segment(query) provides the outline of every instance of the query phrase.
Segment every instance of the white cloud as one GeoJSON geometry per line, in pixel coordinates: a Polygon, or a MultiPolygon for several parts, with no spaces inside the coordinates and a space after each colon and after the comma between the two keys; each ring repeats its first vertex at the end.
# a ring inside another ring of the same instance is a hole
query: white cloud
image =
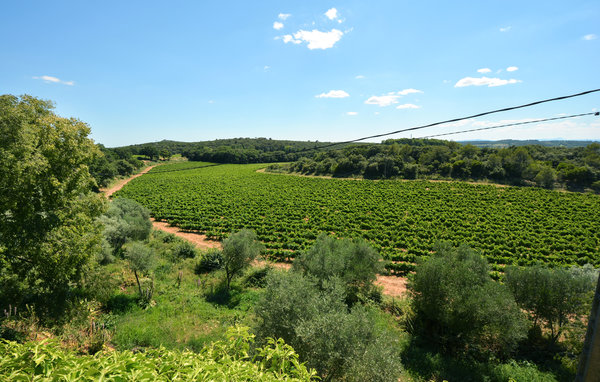
{"type": "Polygon", "coordinates": [[[42,80],[47,83],[58,83],[71,86],[75,85],[74,81],[64,81],[59,79],[59,78],[51,76],[44,75],[42,76],[35,76],[31,78],[35,79],[39,79],[42,80]]]}
{"type": "Polygon", "coordinates": [[[491,71],[491,69],[487,68],[480,68],[482,69],[478,69],[477,72],[484,74],[486,73],[490,73],[491,71]]]}
{"type": "Polygon", "coordinates": [[[514,66],[511,66],[507,68],[506,71],[509,72],[513,72],[518,70],[518,67],[514,66]]]}
{"type": "Polygon", "coordinates": [[[277,21],[273,23],[273,28],[277,30],[281,30],[284,26],[284,24],[280,22],[277,22],[277,21]]]}
{"type": "Polygon", "coordinates": [[[308,31],[304,30],[300,30],[292,35],[294,36],[288,35],[282,36],[285,43],[291,42],[297,44],[304,42],[308,43],[307,47],[311,50],[316,49],[326,49],[331,48],[340,40],[344,33],[341,30],[333,29],[328,32],[324,32],[317,30],[308,31]]]}
{"type": "Polygon", "coordinates": [[[454,86],[455,87],[480,86],[485,86],[492,87],[501,86],[509,84],[513,84],[522,82],[521,80],[511,79],[507,80],[498,78],[489,78],[484,76],[479,78],[470,77],[466,77],[459,80],[454,86]]]}
{"type": "Polygon", "coordinates": [[[342,90],[331,90],[327,93],[323,93],[315,96],[317,98],[344,98],[349,97],[348,93],[342,90]]]}
{"type": "Polygon", "coordinates": [[[499,29],[501,33],[502,32],[506,32],[510,31],[512,27],[510,26],[506,26],[508,27],[502,27],[499,29]]]}
{"type": "Polygon", "coordinates": [[[301,40],[297,40],[292,37],[294,36],[287,34],[289,35],[284,35],[282,38],[285,44],[290,42],[296,44],[301,44],[302,42],[301,40]]]}
{"type": "Polygon", "coordinates": [[[597,38],[597,35],[593,34],[590,34],[583,36],[583,40],[589,41],[593,40],[597,38]]]}
{"type": "Polygon", "coordinates": [[[265,65],[263,69],[265,70],[263,71],[268,71],[271,67],[267,65],[265,65]]]}
{"type": "Polygon", "coordinates": [[[337,18],[338,17],[337,10],[336,8],[331,8],[324,14],[331,20],[333,20],[337,18]]]}
{"type": "Polygon", "coordinates": [[[413,104],[402,104],[397,106],[396,109],[418,109],[421,107],[413,104]]]}
{"type": "Polygon", "coordinates": [[[395,95],[385,95],[383,96],[372,96],[365,101],[365,104],[368,104],[377,105],[381,107],[389,106],[393,104],[398,103],[398,98],[401,96],[395,95]]]}
{"type": "Polygon", "coordinates": [[[355,76],[355,79],[363,79],[366,77],[363,75],[359,75],[355,76]]]}
{"type": "Polygon", "coordinates": [[[396,92],[389,92],[388,94],[380,96],[372,96],[368,98],[365,102],[365,104],[377,105],[381,107],[389,106],[393,104],[397,104],[399,102],[399,98],[406,95],[416,93],[423,93],[422,91],[415,89],[410,88],[406,89],[396,92]]]}
{"type": "Polygon", "coordinates": [[[290,14],[288,14],[280,13],[278,16],[279,19],[284,21],[292,15],[290,14]]]}
{"type": "Polygon", "coordinates": [[[347,112],[346,114],[350,116],[354,116],[358,115],[358,112],[347,112]]]}
{"type": "Polygon", "coordinates": [[[214,100],[209,100],[208,102],[209,104],[213,104],[214,102],[214,100]]]}
{"type": "Polygon", "coordinates": [[[410,89],[405,89],[396,93],[401,96],[402,96],[414,93],[422,93],[424,92],[416,89],[408,88],[410,89]]]}

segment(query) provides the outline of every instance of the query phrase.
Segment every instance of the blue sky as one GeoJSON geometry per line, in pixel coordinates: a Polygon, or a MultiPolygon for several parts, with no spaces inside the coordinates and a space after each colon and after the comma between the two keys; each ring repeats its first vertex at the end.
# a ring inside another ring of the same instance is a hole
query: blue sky
{"type": "MultiPolygon", "coordinates": [[[[58,115],[78,118],[92,126],[92,139],[109,147],[167,139],[193,141],[238,137],[331,141],[346,140],[600,87],[600,1],[412,1],[394,1],[101,1],[6,1],[0,8],[0,94],[29,94],[54,101],[58,115]]],[[[600,118],[591,116],[566,121],[451,136],[450,139],[600,139],[600,118]]],[[[596,94],[412,133],[413,137],[524,120],[590,112],[600,108],[600,94],[596,94]]]]}

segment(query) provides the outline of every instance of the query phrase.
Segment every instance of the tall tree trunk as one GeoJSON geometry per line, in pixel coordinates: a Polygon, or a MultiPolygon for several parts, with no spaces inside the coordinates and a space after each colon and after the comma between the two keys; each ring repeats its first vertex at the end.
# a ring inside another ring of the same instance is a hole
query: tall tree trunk
{"type": "Polygon", "coordinates": [[[134,269],[134,274],[136,279],[139,291],[140,297],[142,296],[142,292],[141,285],[139,279],[139,278],[136,271],[134,269]]]}

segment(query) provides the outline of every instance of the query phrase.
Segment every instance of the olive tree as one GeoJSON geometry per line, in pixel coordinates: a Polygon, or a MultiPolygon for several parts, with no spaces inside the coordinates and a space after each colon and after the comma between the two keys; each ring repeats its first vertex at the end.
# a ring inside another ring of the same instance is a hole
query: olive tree
{"type": "Polygon", "coordinates": [[[103,198],[91,192],[94,182],[88,167],[100,153],[93,141],[89,139],[90,129],[88,125],[74,118],[61,118],[52,112],[53,103],[28,96],[1,95],[0,100],[0,187],[2,196],[0,200],[0,305],[14,304],[38,296],[39,308],[58,309],[65,301],[70,287],[79,283],[83,272],[90,259],[100,250],[100,227],[96,219],[104,210],[103,198]]]}
{"type": "Polygon", "coordinates": [[[246,268],[250,265],[252,261],[258,257],[265,247],[258,241],[254,230],[243,229],[238,232],[232,234],[223,241],[223,248],[222,255],[223,261],[222,266],[225,271],[226,277],[227,288],[229,291],[231,280],[238,275],[246,268]]]}

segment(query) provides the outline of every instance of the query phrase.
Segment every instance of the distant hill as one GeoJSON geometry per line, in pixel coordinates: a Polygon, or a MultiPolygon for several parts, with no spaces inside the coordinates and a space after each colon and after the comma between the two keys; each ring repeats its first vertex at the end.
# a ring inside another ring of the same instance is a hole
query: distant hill
{"type": "Polygon", "coordinates": [[[568,148],[585,147],[594,142],[598,142],[600,141],[588,140],[518,140],[506,139],[508,140],[488,141],[484,140],[474,141],[458,141],[462,144],[470,144],[478,147],[499,148],[504,148],[514,146],[522,146],[537,145],[547,147],[564,147],[568,148]]]}

